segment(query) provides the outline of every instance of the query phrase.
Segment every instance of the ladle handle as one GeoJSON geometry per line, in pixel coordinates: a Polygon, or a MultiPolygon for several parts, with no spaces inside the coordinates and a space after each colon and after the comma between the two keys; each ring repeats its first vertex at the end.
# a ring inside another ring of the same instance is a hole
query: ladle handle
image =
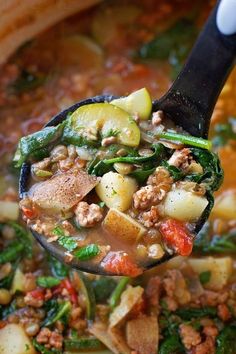
{"type": "Polygon", "coordinates": [[[193,48],[183,69],[167,93],[161,98],[157,104],[158,108],[170,114],[172,118],[192,135],[206,137],[208,133],[210,119],[217,99],[230,72],[235,62],[236,54],[236,0],[223,0],[217,3],[198,38],[193,48]]]}

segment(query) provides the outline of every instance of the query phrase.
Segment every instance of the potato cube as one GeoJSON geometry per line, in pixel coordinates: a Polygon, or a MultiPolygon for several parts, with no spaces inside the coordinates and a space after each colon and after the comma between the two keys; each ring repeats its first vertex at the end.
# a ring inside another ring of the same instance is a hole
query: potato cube
{"type": "Polygon", "coordinates": [[[212,272],[211,273],[210,281],[203,285],[206,288],[212,290],[221,290],[227,283],[232,273],[233,269],[233,261],[231,257],[224,257],[220,258],[212,257],[205,257],[201,258],[188,258],[188,262],[194,271],[198,274],[208,271],[212,272]]]}
{"type": "Polygon", "coordinates": [[[131,205],[134,192],[137,190],[137,185],[136,180],[128,176],[124,176],[118,173],[112,172],[108,172],[101,177],[100,183],[96,187],[96,191],[100,199],[110,208],[115,208],[121,211],[127,210],[131,205]]]}
{"type": "Polygon", "coordinates": [[[30,340],[27,336],[22,327],[18,324],[7,324],[4,328],[0,329],[0,354],[35,354],[36,352],[32,345],[30,340]]]}
{"type": "Polygon", "coordinates": [[[140,239],[140,237],[142,237],[146,231],[146,229],[140,224],[135,220],[129,216],[115,209],[110,209],[107,214],[104,220],[103,225],[103,226],[105,230],[119,239],[124,242],[130,243],[134,243],[140,239]]]}
{"type": "Polygon", "coordinates": [[[164,206],[163,211],[164,215],[174,218],[181,221],[189,221],[189,222],[198,220],[198,219],[202,214],[204,210],[208,204],[208,200],[204,197],[199,196],[191,192],[186,191],[182,189],[175,189],[168,193],[164,202],[164,206]]]}

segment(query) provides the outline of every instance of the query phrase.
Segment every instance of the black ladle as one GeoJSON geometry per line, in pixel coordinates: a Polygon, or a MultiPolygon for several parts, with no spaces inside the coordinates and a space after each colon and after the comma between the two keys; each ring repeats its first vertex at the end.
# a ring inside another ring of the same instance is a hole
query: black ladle
{"type": "MultiPolygon", "coordinates": [[[[236,55],[236,35],[223,35],[218,29],[216,23],[216,16],[219,5],[218,3],[210,16],[198,38],[189,56],[186,64],[181,72],[167,93],[158,100],[153,100],[153,111],[162,110],[174,120],[177,125],[181,126],[189,133],[194,136],[206,138],[207,136],[211,117],[216,101],[229,74],[233,67],[236,55]]],[[[86,99],[73,105],[52,118],[45,126],[54,126],[66,119],[69,113],[74,111],[81,106],[93,103],[108,102],[115,98],[113,95],[103,95],[86,99]]],[[[48,243],[46,237],[32,230],[34,236],[45,249],[51,254],[63,262],[64,258],[65,249],[56,242],[48,243]]],[[[70,263],[71,266],[87,272],[107,275],[111,275],[98,265],[88,262],[79,262],[73,259],[70,263]]],[[[21,169],[19,190],[21,198],[26,194],[30,175],[30,163],[25,163],[21,169]]],[[[161,259],[152,261],[143,265],[144,270],[153,267],[173,257],[175,255],[166,255],[161,259]]],[[[200,230],[205,222],[207,217],[203,215],[195,229],[196,234],[200,230]]],[[[234,14],[236,14],[236,8],[234,8],[234,14]]]]}

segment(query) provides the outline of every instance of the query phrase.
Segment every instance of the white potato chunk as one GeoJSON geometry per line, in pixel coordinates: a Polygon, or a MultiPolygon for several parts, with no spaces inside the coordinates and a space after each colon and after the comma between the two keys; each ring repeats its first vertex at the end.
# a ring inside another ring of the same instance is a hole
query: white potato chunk
{"type": "Polygon", "coordinates": [[[188,262],[194,271],[198,274],[208,271],[212,272],[211,273],[210,280],[203,286],[211,290],[221,290],[227,283],[232,273],[233,269],[233,261],[231,257],[224,257],[220,258],[210,257],[204,257],[202,258],[188,258],[188,262]]]}
{"type": "Polygon", "coordinates": [[[121,299],[119,305],[115,307],[109,318],[109,324],[110,328],[114,327],[120,324],[127,316],[132,310],[135,306],[142,298],[144,290],[142,287],[138,286],[134,287],[130,286],[129,285],[123,293],[122,292],[121,299]]]}
{"type": "Polygon", "coordinates": [[[234,191],[228,191],[222,194],[216,198],[215,205],[212,211],[212,214],[216,217],[222,218],[227,220],[236,219],[236,190],[234,191]]]}
{"type": "Polygon", "coordinates": [[[6,221],[10,220],[15,221],[18,219],[19,215],[19,206],[18,202],[8,201],[0,201],[0,221],[6,221]]]}
{"type": "Polygon", "coordinates": [[[24,291],[25,277],[25,276],[22,271],[21,271],[18,267],[15,272],[11,288],[11,293],[13,294],[17,292],[18,291],[22,292],[24,291]]]}
{"type": "Polygon", "coordinates": [[[99,183],[96,187],[96,191],[100,199],[105,203],[107,207],[112,208],[118,209],[119,211],[123,211],[127,210],[130,206],[132,202],[132,198],[134,193],[137,189],[137,185],[136,180],[128,176],[124,176],[118,173],[113,172],[109,172],[104,174],[101,179],[99,183]]]}
{"type": "Polygon", "coordinates": [[[205,197],[199,196],[191,192],[180,189],[174,189],[168,193],[165,199],[163,211],[164,215],[183,221],[191,221],[189,222],[195,221],[201,216],[204,210],[208,204],[208,200],[205,197]]]}
{"type": "Polygon", "coordinates": [[[17,324],[9,324],[4,327],[5,328],[0,329],[0,354],[35,354],[36,352],[32,345],[30,340],[29,339],[21,326],[17,324]]]}
{"type": "Polygon", "coordinates": [[[110,209],[107,214],[104,220],[103,225],[106,230],[113,235],[121,240],[121,241],[131,243],[135,243],[146,231],[146,229],[140,224],[128,215],[125,214],[115,209],[110,209]]]}

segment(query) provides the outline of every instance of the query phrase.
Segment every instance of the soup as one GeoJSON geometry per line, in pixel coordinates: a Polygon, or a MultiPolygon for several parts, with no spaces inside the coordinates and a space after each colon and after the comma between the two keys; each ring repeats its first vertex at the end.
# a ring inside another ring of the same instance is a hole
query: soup
{"type": "Polygon", "coordinates": [[[223,174],[217,156],[209,151],[210,141],[190,136],[166,117],[163,111],[152,112],[152,101],[147,89],[141,89],[125,97],[108,102],[87,104],[67,113],[67,118],[56,126],[47,127],[40,131],[22,138],[19,143],[14,161],[19,168],[26,161],[31,162],[31,185],[21,201],[20,206],[26,223],[32,230],[44,235],[49,243],[56,242],[64,248],[64,259],[69,263],[74,259],[80,262],[91,261],[110,274],[136,276],[141,273],[143,265],[176,253],[183,256],[191,255],[194,233],[202,215],[209,215],[212,203],[212,193],[221,185],[223,174]]]}
{"type": "Polygon", "coordinates": [[[146,86],[152,97],[158,98],[165,92],[181,67],[201,25],[206,18],[213,3],[190,2],[185,0],[165,1],[125,1],[120,2],[106,2],[60,23],[25,45],[1,69],[0,88],[0,114],[2,122],[0,129],[1,152],[0,211],[1,224],[0,253],[0,353],[20,354],[25,353],[123,353],[127,354],[182,353],[235,353],[236,280],[235,265],[236,241],[235,234],[236,206],[235,169],[235,92],[236,72],[232,73],[222,92],[213,115],[210,134],[214,149],[219,154],[225,174],[223,185],[216,194],[216,201],[209,220],[194,242],[193,253],[190,257],[178,257],[137,277],[103,277],[78,272],[48,255],[34,240],[19,216],[17,183],[18,171],[13,167],[12,160],[18,140],[23,136],[37,132],[57,112],[82,99],[99,94],[125,95],[146,86]]]}

